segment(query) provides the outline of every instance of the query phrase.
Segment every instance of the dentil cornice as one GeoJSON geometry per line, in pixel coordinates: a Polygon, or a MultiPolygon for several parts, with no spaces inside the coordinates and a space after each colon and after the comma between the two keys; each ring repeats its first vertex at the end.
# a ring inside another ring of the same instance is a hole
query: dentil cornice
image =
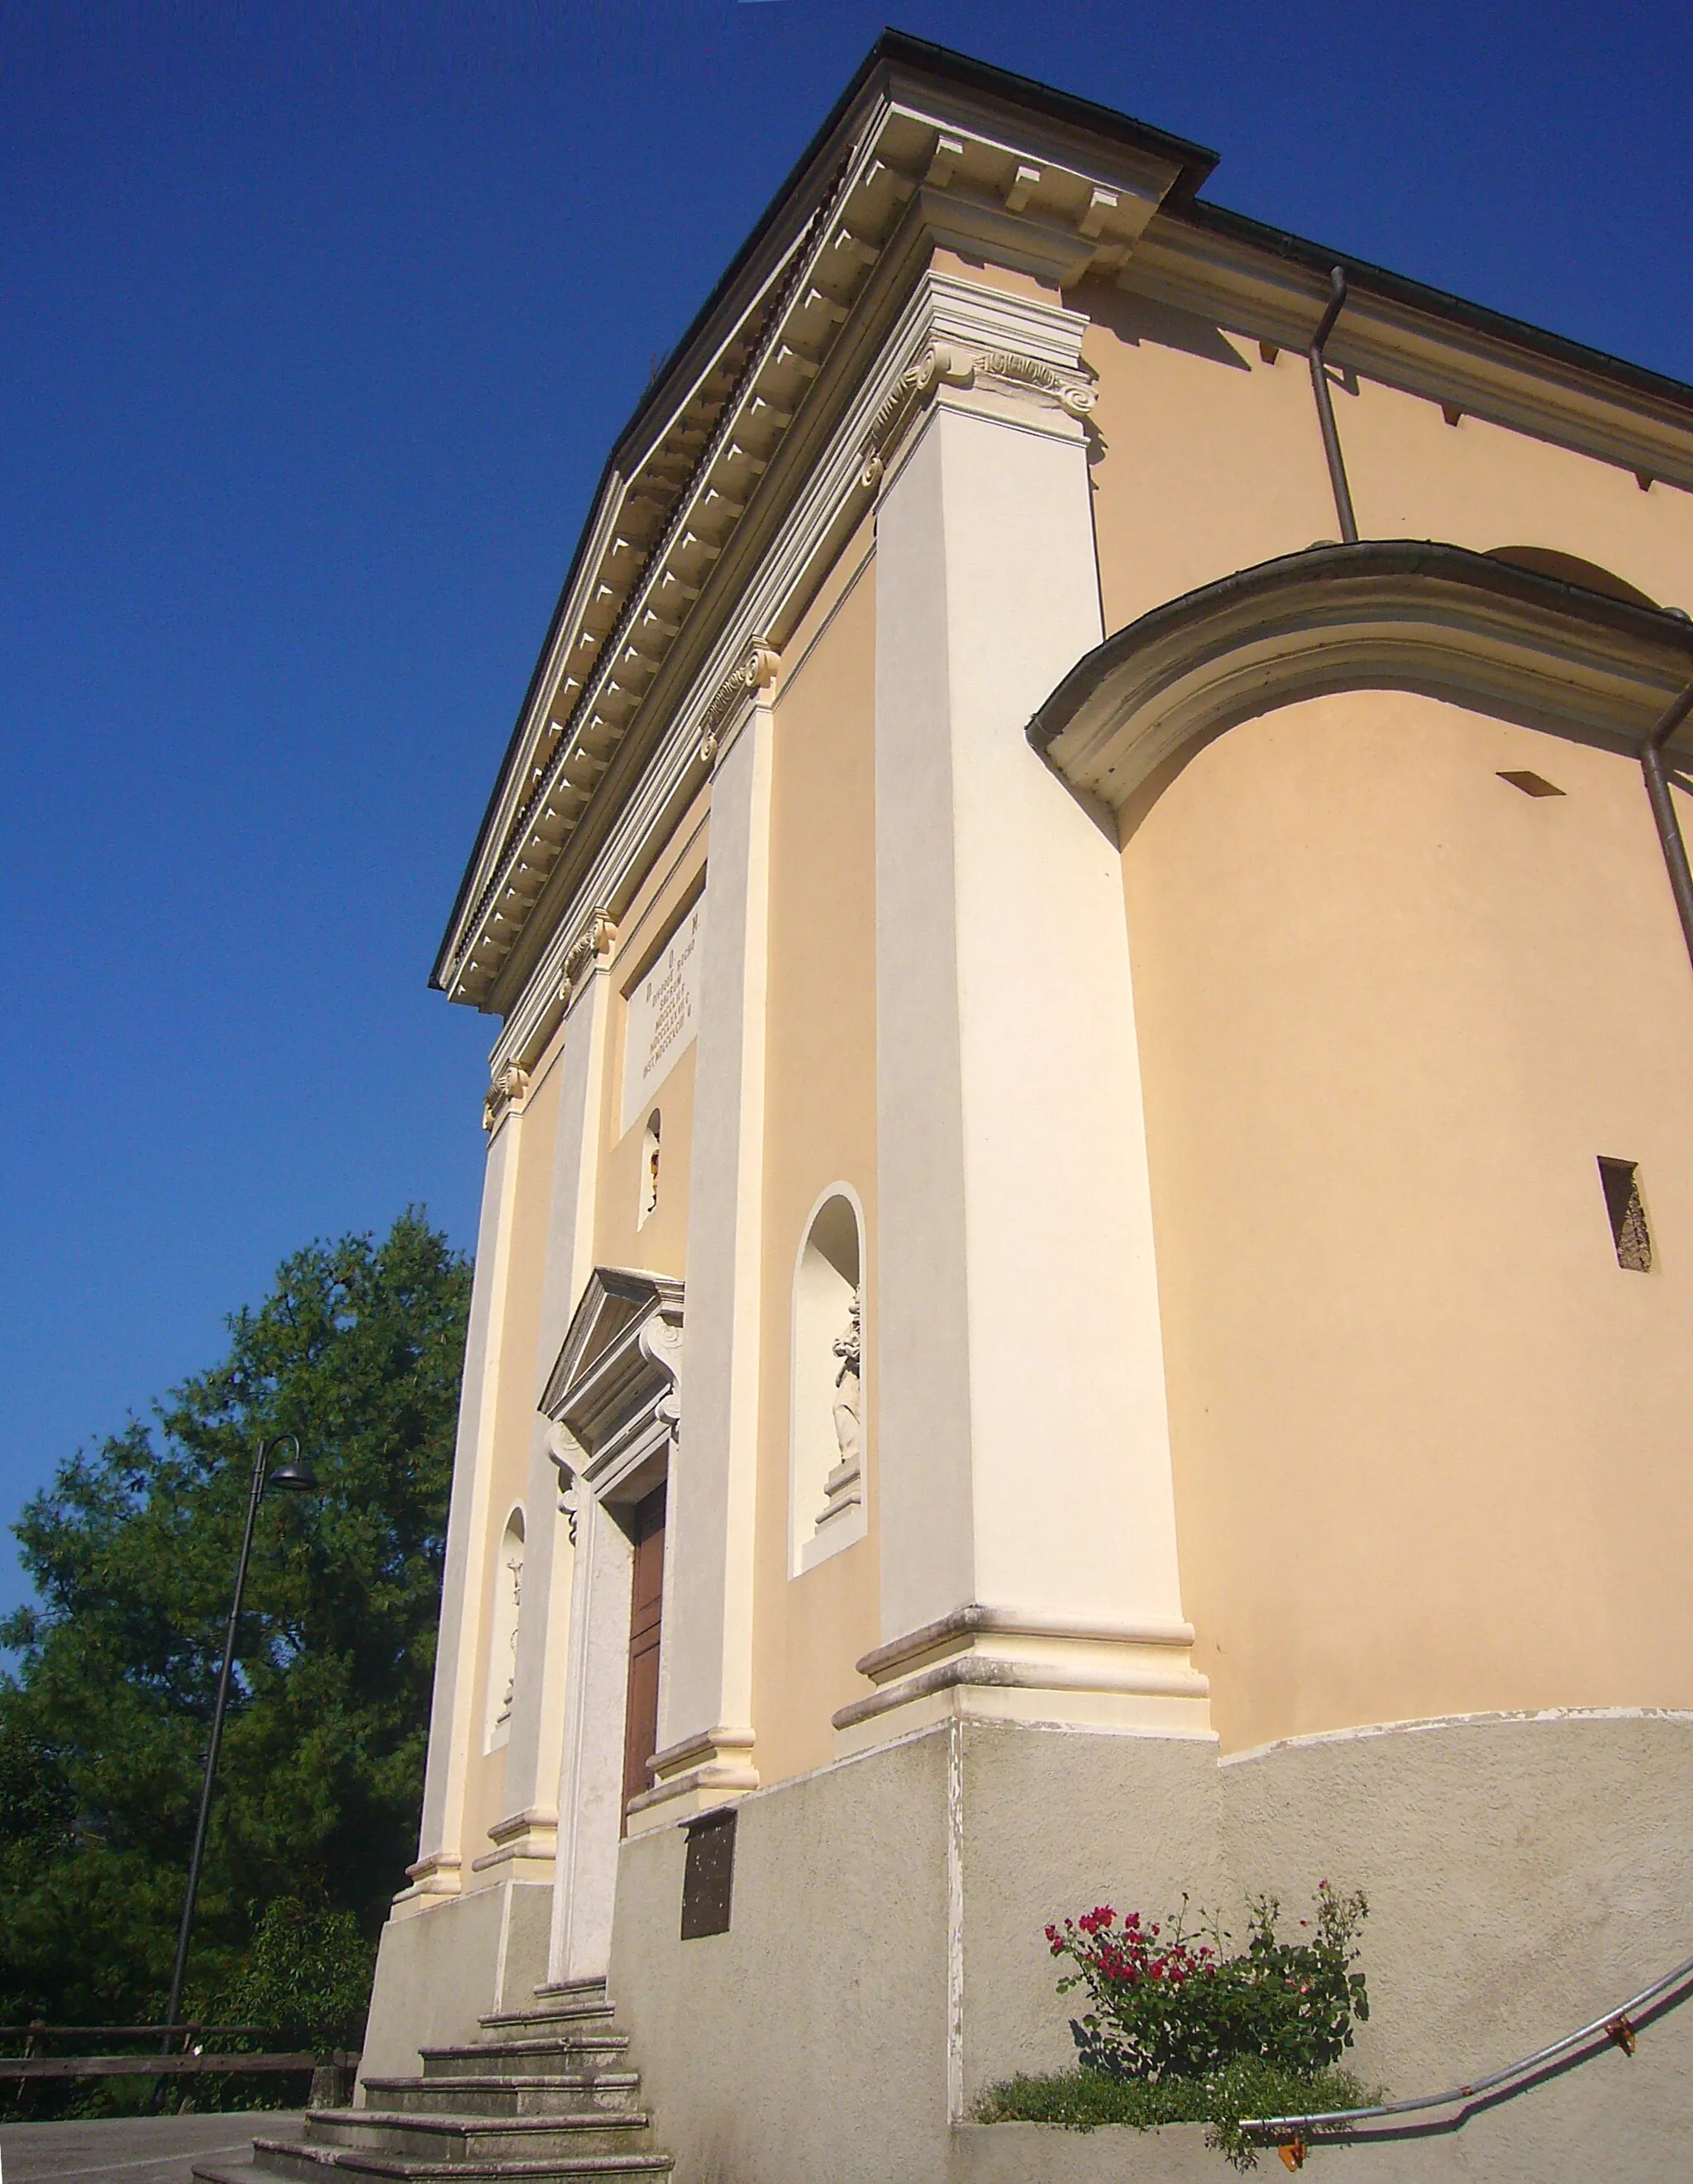
{"type": "MultiPolygon", "coordinates": [[[[615,907],[629,901],[655,850],[751,709],[779,680],[780,649],[816,585],[816,573],[874,506],[883,477],[867,452],[894,466],[929,404],[937,399],[1070,437],[1083,432],[1092,387],[1079,357],[1087,318],[1039,296],[989,287],[929,268],[918,276],[875,355],[859,370],[851,398],[772,538],[750,556],[726,624],[682,694],[667,709],[667,726],[641,768],[597,852],[576,880],[570,901],[615,907]],[[944,351],[951,376],[927,364],[944,351]]],[[[565,961],[580,928],[580,914],[566,910],[511,1006],[493,1058],[495,1071],[513,1061],[532,1066],[559,1022],[565,961]]]]}
{"type": "MultiPolygon", "coordinates": [[[[972,110],[955,92],[896,70],[854,119],[811,212],[780,259],[747,296],[741,314],[628,477],[610,480],[593,515],[573,590],[563,604],[434,975],[449,997],[487,1006],[555,866],[599,799],[604,779],[679,638],[696,624],[713,577],[759,496],[784,443],[812,413],[832,356],[866,314],[888,309],[887,281],[877,278],[890,253],[914,269],[937,242],[981,251],[1057,281],[1122,265],[1182,165],[1130,147],[1073,138],[1039,117],[972,110]]],[[[983,345],[970,350],[966,367],[977,384],[1019,382],[1029,393],[1078,406],[1086,390],[1044,377],[1054,359],[983,345]]]]}

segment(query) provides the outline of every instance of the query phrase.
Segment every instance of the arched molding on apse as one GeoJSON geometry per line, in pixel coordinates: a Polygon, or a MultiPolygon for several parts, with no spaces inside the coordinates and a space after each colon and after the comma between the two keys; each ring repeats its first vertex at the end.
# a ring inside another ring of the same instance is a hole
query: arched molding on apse
{"type": "MultiPolygon", "coordinates": [[[[1243,721],[1315,696],[1363,689],[1406,690],[1555,733],[1634,753],[1693,677],[1693,627],[1685,617],[1467,549],[1430,542],[1364,542],[1313,549],[1255,566],[1159,606],[1108,638],[1077,663],[1028,723],[1029,740],[1071,787],[1118,811],[1149,784],[1166,782],[1203,744],[1243,721]]],[[[1693,757],[1693,732],[1673,747],[1693,757]]]]}

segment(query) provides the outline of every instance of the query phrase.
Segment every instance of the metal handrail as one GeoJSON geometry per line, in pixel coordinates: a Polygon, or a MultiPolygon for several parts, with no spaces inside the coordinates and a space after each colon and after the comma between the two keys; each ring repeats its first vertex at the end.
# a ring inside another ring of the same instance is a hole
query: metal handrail
{"type": "Polygon", "coordinates": [[[1636,2028],[1633,2020],[1640,2011],[1679,1986],[1693,1981],[1693,1958],[1690,1958],[1621,2004],[1571,2033],[1497,2071],[1440,2093],[1375,2104],[1364,2108],[1240,2120],[1240,2130],[1266,2137],[1324,2134],[1352,2130],[1362,2123],[1472,2102],[1516,2080],[1523,2079],[1602,2036],[1629,2054],[1634,2052],[1636,2028]]]}

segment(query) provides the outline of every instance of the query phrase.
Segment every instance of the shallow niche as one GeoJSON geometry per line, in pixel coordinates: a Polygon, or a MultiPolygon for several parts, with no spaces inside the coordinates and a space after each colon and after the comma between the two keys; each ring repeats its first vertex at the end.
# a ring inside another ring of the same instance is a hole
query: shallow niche
{"type": "Polygon", "coordinates": [[[661,1147],[661,1112],[655,1107],[649,1117],[643,1134],[640,1172],[640,1195],[637,1228],[642,1228],[657,1209],[659,1201],[661,1147]]]}
{"type": "Polygon", "coordinates": [[[821,1199],[808,1226],[796,1268],[794,1299],[790,1490],[792,1574],[796,1575],[866,1535],[864,1454],[866,1362],[862,1329],[862,1225],[855,1198],[842,1185],[821,1199]]]}
{"type": "Polygon", "coordinates": [[[490,1752],[509,1742],[513,1708],[525,1547],[524,1520],[521,1507],[515,1507],[507,1520],[494,1568],[489,1652],[487,1748],[490,1752]]]}

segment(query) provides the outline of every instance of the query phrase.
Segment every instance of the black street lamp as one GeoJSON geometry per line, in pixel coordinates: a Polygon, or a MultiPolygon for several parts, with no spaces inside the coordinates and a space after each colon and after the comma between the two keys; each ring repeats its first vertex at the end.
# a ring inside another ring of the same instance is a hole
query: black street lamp
{"type": "Polygon", "coordinates": [[[178,2020],[208,1829],[208,1824],[237,1644],[239,1616],[259,1503],[267,1487],[290,1493],[316,1492],[319,1482],[303,1457],[297,1435],[286,1435],[259,1440],[206,1758],[201,1797],[180,1925],[161,2053],[168,2053],[178,2020]],[[270,1464],[271,1451],[292,1443],[293,1458],[270,1464]]]}

